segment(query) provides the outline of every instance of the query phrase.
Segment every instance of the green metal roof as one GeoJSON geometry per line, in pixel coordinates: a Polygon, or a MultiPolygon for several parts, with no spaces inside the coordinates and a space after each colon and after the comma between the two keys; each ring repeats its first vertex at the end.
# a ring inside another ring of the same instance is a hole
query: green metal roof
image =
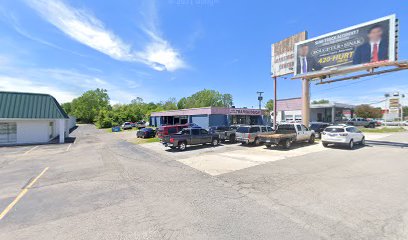
{"type": "Polygon", "coordinates": [[[0,118],[28,119],[61,119],[68,118],[68,116],[59,104],[55,98],[50,95],[46,94],[29,93],[15,92],[6,92],[0,91],[0,118]]]}

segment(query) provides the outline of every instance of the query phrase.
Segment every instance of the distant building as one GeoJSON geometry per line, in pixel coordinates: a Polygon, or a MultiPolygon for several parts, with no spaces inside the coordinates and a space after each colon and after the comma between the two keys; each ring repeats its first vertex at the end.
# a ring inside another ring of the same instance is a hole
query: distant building
{"type": "Polygon", "coordinates": [[[152,112],[150,119],[150,126],[156,126],[193,123],[201,127],[206,128],[213,126],[229,126],[235,124],[263,124],[270,118],[264,116],[264,110],[257,109],[237,108],[209,107],[204,107],[202,108],[197,108],[183,109],[159,112],[152,112]]]}
{"type": "MultiPolygon", "coordinates": [[[[316,104],[311,104],[310,109],[310,122],[338,122],[344,119],[353,117],[353,114],[355,106],[353,105],[334,102],[328,102],[330,103],[316,104]]],[[[277,106],[276,104],[277,112],[277,122],[290,121],[302,121],[302,98],[291,98],[289,99],[285,99],[277,100],[277,106]]]]}
{"type": "Polygon", "coordinates": [[[29,144],[33,144],[48,143],[54,140],[64,144],[65,137],[69,137],[69,129],[75,125],[75,119],[67,115],[55,98],[47,94],[26,93],[16,92],[0,92],[0,145],[29,144]]]}

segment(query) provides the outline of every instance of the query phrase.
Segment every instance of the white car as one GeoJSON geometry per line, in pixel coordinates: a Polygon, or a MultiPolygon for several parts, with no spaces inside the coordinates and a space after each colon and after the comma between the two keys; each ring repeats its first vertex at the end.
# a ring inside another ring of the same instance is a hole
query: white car
{"type": "Polygon", "coordinates": [[[121,127],[122,127],[123,130],[130,129],[132,129],[132,124],[130,122],[126,122],[124,123],[123,123],[121,127]]]}
{"type": "Polygon", "coordinates": [[[356,143],[357,144],[365,145],[365,137],[363,133],[357,128],[353,126],[343,126],[337,125],[335,126],[331,126],[326,128],[322,133],[322,143],[324,147],[327,147],[329,143],[330,144],[339,145],[343,145],[348,146],[349,149],[353,149],[356,143]]]}

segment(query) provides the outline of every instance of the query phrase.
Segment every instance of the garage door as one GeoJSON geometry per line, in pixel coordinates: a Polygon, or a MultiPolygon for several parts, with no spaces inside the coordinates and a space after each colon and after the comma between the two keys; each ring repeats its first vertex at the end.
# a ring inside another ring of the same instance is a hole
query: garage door
{"type": "Polygon", "coordinates": [[[9,123],[0,123],[0,144],[16,143],[17,139],[17,130],[16,123],[11,122],[9,123]]]}

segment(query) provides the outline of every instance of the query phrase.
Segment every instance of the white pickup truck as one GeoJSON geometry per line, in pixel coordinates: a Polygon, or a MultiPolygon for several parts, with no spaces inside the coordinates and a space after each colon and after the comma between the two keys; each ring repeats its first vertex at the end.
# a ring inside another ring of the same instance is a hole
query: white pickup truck
{"type": "Polygon", "coordinates": [[[288,150],[293,142],[299,142],[306,141],[312,144],[315,140],[315,135],[313,130],[311,130],[302,124],[295,123],[293,124],[284,124],[278,125],[277,130],[271,133],[263,133],[258,136],[260,142],[265,144],[267,147],[271,147],[273,145],[281,145],[288,150]]]}

